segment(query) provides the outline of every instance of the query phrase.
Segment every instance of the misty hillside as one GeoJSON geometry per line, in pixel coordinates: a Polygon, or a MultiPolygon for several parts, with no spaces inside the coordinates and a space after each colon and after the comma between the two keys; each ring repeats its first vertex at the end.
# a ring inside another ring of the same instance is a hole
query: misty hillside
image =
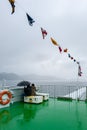
{"type": "Polygon", "coordinates": [[[0,80],[4,80],[2,79],[9,80],[17,80],[21,78],[21,77],[14,73],[8,73],[2,72],[4,73],[0,73],[0,80]]]}
{"type": "Polygon", "coordinates": [[[21,76],[14,73],[10,73],[2,72],[4,73],[0,73],[0,80],[5,80],[3,79],[8,80],[48,80],[57,79],[55,77],[49,76],[44,76],[33,74],[25,75],[21,75],[21,76]]]}

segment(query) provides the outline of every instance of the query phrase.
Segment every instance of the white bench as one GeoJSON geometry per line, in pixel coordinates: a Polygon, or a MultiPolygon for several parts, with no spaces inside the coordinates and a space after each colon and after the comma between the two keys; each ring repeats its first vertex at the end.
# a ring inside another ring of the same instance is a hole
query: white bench
{"type": "Polygon", "coordinates": [[[43,100],[45,100],[45,101],[49,99],[49,93],[38,93],[37,91],[36,95],[39,96],[43,96],[43,100]]]}
{"type": "Polygon", "coordinates": [[[24,96],[24,102],[29,103],[36,103],[36,104],[44,102],[43,101],[43,96],[24,96]]]}

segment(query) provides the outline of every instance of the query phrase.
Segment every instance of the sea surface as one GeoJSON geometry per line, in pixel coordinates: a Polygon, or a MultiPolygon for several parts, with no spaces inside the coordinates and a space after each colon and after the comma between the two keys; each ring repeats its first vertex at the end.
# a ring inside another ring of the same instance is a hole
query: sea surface
{"type": "MultiPolygon", "coordinates": [[[[38,92],[49,93],[50,97],[53,97],[64,96],[73,92],[76,91],[78,92],[78,88],[79,89],[83,87],[86,87],[87,86],[87,82],[73,81],[60,81],[62,82],[56,81],[41,80],[31,80],[33,81],[27,80],[28,81],[35,84],[37,89],[38,89],[38,92]]],[[[0,88],[4,88],[6,86],[14,87],[14,86],[16,87],[18,83],[22,81],[23,80],[2,80],[4,81],[0,81],[0,88]]],[[[80,91],[79,91],[78,95],[82,92],[80,91]]]]}
{"type": "MultiPolygon", "coordinates": [[[[57,85],[63,87],[64,86],[68,86],[66,85],[71,86],[87,86],[87,82],[77,81],[64,81],[50,80],[25,80],[28,81],[37,85],[57,85]]],[[[20,82],[24,80],[0,80],[0,86],[15,86],[20,82]]]]}

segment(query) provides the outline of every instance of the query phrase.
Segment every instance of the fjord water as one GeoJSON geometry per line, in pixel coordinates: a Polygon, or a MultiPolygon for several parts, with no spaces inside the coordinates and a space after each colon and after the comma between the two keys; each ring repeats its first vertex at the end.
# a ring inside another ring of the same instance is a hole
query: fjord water
{"type": "MultiPolygon", "coordinates": [[[[32,81],[28,80],[29,82],[34,83],[39,91],[37,92],[43,92],[41,93],[45,92],[43,93],[49,93],[50,97],[53,97],[64,96],[78,90],[79,89],[83,87],[86,87],[87,86],[87,82],[68,81],[67,82],[65,81],[59,82],[61,81],[55,81],[41,80],[30,80],[32,81]]],[[[21,81],[19,80],[6,80],[4,81],[0,81],[0,85],[1,83],[0,87],[1,89],[3,88],[4,90],[5,86],[9,86],[13,87],[12,86],[16,87],[16,85],[21,81]]],[[[78,96],[81,92],[80,90],[79,93],[77,91],[78,96]]]]}

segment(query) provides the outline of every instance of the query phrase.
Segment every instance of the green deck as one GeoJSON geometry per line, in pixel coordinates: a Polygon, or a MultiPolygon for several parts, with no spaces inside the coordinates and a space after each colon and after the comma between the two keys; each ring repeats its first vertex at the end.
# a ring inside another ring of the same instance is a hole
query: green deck
{"type": "Polygon", "coordinates": [[[0,109],[0,130],[86,130],[87,128],[87,103],[86,103],[82,101],[76,102],[78,101],[71,101],[73,102],[67,101],[59,101],[56,99],[49,99],[49,101],[47,101],[41,104],[33,104],[19,103],[15,103],[8,108],[0,109]]]}

